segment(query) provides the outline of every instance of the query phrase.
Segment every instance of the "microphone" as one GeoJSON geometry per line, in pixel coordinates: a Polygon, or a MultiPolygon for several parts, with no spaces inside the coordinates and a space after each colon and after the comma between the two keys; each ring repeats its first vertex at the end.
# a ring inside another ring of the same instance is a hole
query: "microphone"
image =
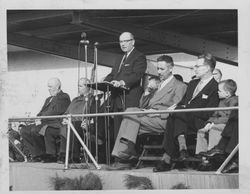
{"type": "Polygon", "coordinates": [[[86,39],[87,35],[86,32],[82,32],[81,34],[81,38],[82,38],[86,39]]]}
{"type": "Polygon", "coordinates": [[[82,32],[81,34],[81,38],[83,38],[83,40],[80,40],[80,43],[83,44],[89,44],[89,40],[86,40],[87,35],[86,32],[82,32]]]}

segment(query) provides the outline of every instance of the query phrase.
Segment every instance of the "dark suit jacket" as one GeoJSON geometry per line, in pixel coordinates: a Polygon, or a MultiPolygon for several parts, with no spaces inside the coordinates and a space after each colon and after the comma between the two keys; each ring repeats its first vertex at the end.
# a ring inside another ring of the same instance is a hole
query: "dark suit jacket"
{"type": "MultiPolygon", "coordinates": [[[[145,72],[147,65],[145,56],[140,52],[134,48],[134,49],[127,58],[122,66],[120,70],[120,72],[118,72],[120,64],[122,59],[118,59],[115,66],[112,68],[112,72],[105,78],[105,81],[110,81],[115,80],[119,81],[122,80],[125,82],[125,86],[130,90],[126,93],[125,102],[126,107],[138,107],[140,98],[143,91],[142,87],[140,85],[141,80],[145,72]]],[[[113,91],[112,94],[113,103],[113,108],[122,108],[121,98],[119,98],[123,95],[117,92],[113,91]]]]}
{"type": "MultiPolygon", "coordinates": [[[[89,93],[88,98],[88,103],[86,103],[86,101],[85,96],[79,96],[73,99],[66,111],[65,114],[72,114],[95,113],[96,111],[96,103],[93,95],[89,93]]],[[[82,129],[80,126],[83,118],[81,117],[73,117],[72,120],[73,125],[74,125],[77,130],[80,129],[80,130],[82,129]]],[[[67,130],[67,125],[62,125],[60,129],[60,135],[66,138],[67,130]]],[[[90,118],[88,117],[88,119],[92,119],[90,118]]],[[[99,107],[99,104],[98,105],[99,107]]],[[[99,134],[99,131],[98,132],[99,134]]]]}
{"type": "MultiPolygon", "coordinates": [[[[195,79],[190,81],[187,88],[186,93],[182,100],[178,105],[178,108],[200,108],[217,107],[219,103],[218,90],[218,84],[215,80],[215,79],[210,80],[208,84],[192,99],[193,94],[196,87],[200,80],[199,79],[195,79]]],[[[213,111],[206,112],[204,111],[202,112],[188,112],[186,115],[189,126],[194,129],[197,130],[204,127],[205,122],[208,120],[213,113],[213,111]]]]}
{"type": "MultiPolygon", "coordinates": [[[[211,122],[215,124],[226,124],[232,111],[230,110],[218,110],[220,111],[215,111],[211,117],[209,118],[208,122],[211,122]]],[[[218,108],[219,107],[227,107],[238,106],[238,96],[232,96],[228,98],[220,100],[218,108]]]]}
{"type": "MultiPolygon", "coordinates": [[[[44,104],[41,110],[37,115],[38,116],[45,116],[58,115],[62,115],[67,109],[70,103],[70,99],[69,95],[61,91],[54,97],[51,96],[46,99],[44,104]]],[[[42,121],[42,125],[47,125],[51,127],[58,128],[62,125],[60,123],[61,119],[43,119],[42,121]]]]}
{"type": "Polygon", "coordinates": [[[238,145],[238,140],[239,142],[238,135],[239,128],[238,119],[238,110],[232,110],[230,115],[229,118],[228,122],[227,122],[225,127],[221,135],[223,139],[224,138],[228,140],[227,146],[226,144],[225,147],[222,148],[223,151],[224,149],[226,153],[231,153],[234,148],[238,145]]]}

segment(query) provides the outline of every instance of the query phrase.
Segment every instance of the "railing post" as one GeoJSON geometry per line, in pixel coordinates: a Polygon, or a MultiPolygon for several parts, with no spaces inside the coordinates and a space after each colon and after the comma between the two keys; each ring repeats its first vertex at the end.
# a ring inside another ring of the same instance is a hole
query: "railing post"
{"type": "Polygon", "coordinates": [[[219,168],[216,172],[216,174],[221,174],[222,171],[230,161],[236,153],[238,151],[239,147],[238,143],[237,145],[228,156],[226,159],[219,168]]]}
{"type": "Polygon", "coordinates": [[[68,169],[69,159],[69,151],[70,139],[70,135],[71,125],[70,125],[72,120],[71,115],[67,115],[68,122],[67,127],[67,134],[66,145],[66,149],[65,162],[64,169],[66,170],[68,169]]]}

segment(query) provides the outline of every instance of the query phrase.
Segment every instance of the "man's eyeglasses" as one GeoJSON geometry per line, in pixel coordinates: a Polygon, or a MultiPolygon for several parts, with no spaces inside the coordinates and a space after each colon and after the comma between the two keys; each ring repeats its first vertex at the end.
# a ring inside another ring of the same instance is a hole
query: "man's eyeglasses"
{"type": "Polygon", "coordinates": [[[127,39],[129,40],[125,40],[119,41],[120,45],[122,43],[129,43],[127,42],[134,40],[132,39],[127,39]]]}

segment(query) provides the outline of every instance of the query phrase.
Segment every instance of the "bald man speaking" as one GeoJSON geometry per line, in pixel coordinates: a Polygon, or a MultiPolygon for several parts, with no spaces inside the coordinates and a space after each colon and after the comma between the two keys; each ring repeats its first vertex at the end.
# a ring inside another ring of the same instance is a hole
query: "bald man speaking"
{"type": "MultiPolygon", "coordinates": [[[[108,74],[105,80],[110,82],[116,87],[125,86],[130,90],[126,93],[125,100],[125,108],[130,107],[138,107],[140,98],[143,92],[141,85],[141,80],[146,70],[147,65],[146,61],[146,57],[134,47],[135,41],[133,34],[129,32],[124,32],[120,35],[119,40],[121,49],[124,53],[123,58],[118,59],[115,65],[114,65],[110,74],[108,74]]],[[[122,99],[123,95],[119,92],[113,91],[111,97],[111,106],[113,112],[119,112],[123,111],[123,104],[122,99]]],[[[116,138],[122,118],[120,117],[115,117],[114,122],[114,138],[116,138]]]]}

